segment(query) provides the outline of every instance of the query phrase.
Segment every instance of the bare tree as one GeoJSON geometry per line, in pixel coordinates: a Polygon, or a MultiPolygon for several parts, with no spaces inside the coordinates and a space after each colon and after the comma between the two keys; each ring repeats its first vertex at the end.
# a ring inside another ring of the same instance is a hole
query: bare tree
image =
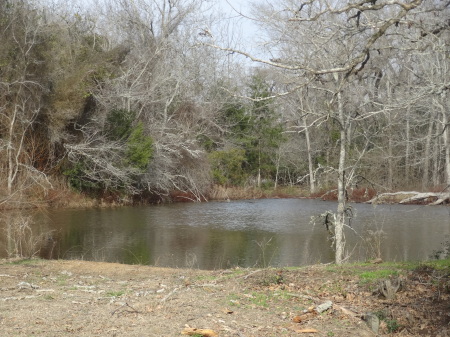
{"type": "Polygon", "coordinates": [[[117,0],[109,3],[104,10],[104,27],[114,27],[114,34],[109,33],[111,45],[120,45],[129,51],[117,70],[117,75],[98,87],[93,94],[101,110],[97,117],[99,123],[112,109],[121,109],[135,113],[135,122],[142,122],[148,134],[152,137],[154,150],[153,157],[145,177],[147,189],[152,192],[165,194],[174,189],[193,192],[198,198],[205,192],[209,183],[208,167],[205,153],[199,141],[203,136],[213,133],[217,128],[214,115],[218,108],[216,103],[208,101],[212,83],[220,79],[214,78],[217,65],[217,59],[208,47],[201,50],[191,48],[198,38],[204,38],[201,34],[205,34],[205,20],[198,14],[203,1],[193,0],[188,1],[146,0],[132,2],[117,0]],[[205,54],[211,56],[205,59],[205,54]]]}
{"type": "MultiPolygon", "coordinates": [[[[388,63],[379,50],[399,48],[396,40],[395,44],[389,37],[414,19],[414,15],[422,10],[434,12],[441,11],[447,5],[437,4],[425,7],[421,0],[409,1],[356,1],[334,2],[322,0],[299,3],[292,1],[287,1],[280,3],[256,7],[254,13],[256,18],[267,31],[271,39],[267,43],[268,51],[273,53],[273,57],[267,60],[256,57],[247,52],[211,43],[206,44],[223,51],[237,53],[263,65],[269,66],[282,70],[286,77],[290,75],[292,91],[303,88],[324,92],[327,107],[318,118],[335,120],[339,126],[339,157],[337,167],[338,203],[335,226],[336,264],[342,263],[345,258],[345,245],[344,230],[346,214],[346,188],[354,175],[355,164],[348,165],[348,149],[354,130],[355,123],[367,120],[381,113],[383,109],[379,107],[374,109],[363,96],[353,105],[352,93],[361,76],[375,72],[373,65],[379,58],[388,63]]],[[[357,159],[361,158],[367,147],[363,145],[361,152],[357,159]]]]}
{"type": "Polygon", "coordinates": [[[37,182],[47,189],[50,185],[44,172],[40,171],[33,166],[35,159],[32,150],[29,146],[33,144],[33,127],[42,114],[45,107],[45,101],[48,96],[49,89],[44,77],[48,65],[44,51],[47,45],[46,34],[47,26],[41,15],[40,10],[19,2],[11,4],[3,2],[0,6],[0,25],[2,50],[0,54],[3,63],[0,69],[0,151],[1,155],[0,166],[3,178],[5,177],[7,197],[20,191],[24,192],[29,186],[37,182]]]}

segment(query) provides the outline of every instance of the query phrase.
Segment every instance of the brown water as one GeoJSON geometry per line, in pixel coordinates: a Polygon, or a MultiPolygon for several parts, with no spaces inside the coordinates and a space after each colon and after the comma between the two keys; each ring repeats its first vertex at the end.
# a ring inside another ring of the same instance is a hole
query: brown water
{"type": "MultiPolygon", "coordinates": [[[[136,263],[172,267],[186,267],[206,269],[216,269],[237,266],[296,266],[333,261],[333,248],[323,225],[311,225],[311,218],[327,210],[336,210],[336,203],[316,200],[292,199],[270,199],[246,201],[195,203],[183,203],[141,207],[127,207],[114,209],[56,210],[36,217],[36,227],[43,231],[53,230],[45,249],[40,252],[43,257],[118,262],[132,264],[136,263]]],[[[363,261],[374,256],[377,244],[367,232],[381,230],[385,233],[381,241],[380,249],[383,260],[427,260],[434,251],[439,249],[450,233],[450,208],[445,206],[433,206],[379,205],[375,207],[363,204],[355,204],[356,216],[352,222],[352,228],[346,229],[347,247],[351,261],[363,261]]],[[[0,254],[5,255],[7,244],[4,238],[0,243],[0,254]]]]}

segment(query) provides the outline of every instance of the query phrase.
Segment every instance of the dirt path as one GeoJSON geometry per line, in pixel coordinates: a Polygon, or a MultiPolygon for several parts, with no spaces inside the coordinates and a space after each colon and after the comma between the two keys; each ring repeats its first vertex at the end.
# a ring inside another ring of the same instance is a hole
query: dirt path
{"type": "Polygon", "coordinates": [[[221,336],[253,337],[282,336],[376,336],[361,317],[369,311],[381,318],[378,336],[396,334],[400,336],[450,336],[449,317],[449,262],[438,270],[430,267],[409,271],[400,265],[320,266],[292,269],[266,269],[262,270],[240,269],[209,271],[155,268],[151,267],[77,261],[54,261],[34,260],[13,262],[4,260],[0,262],[0,336],[180,336],[188,328],[209,329],[221,336]],[[390,276],[402,279],[402,288],[393,299],[387,300],[377,292],[379,280],[390,276]],[[314,309],[327,301],[332,301],[332,307],[319,314],[314,309]]]}

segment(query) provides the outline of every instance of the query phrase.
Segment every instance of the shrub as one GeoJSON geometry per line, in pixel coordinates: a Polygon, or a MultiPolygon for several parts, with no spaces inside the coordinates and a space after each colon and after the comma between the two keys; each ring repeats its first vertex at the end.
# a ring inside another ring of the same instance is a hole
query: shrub
{"type": "Polygon", "coordinates": [[[152,144],[153,144],[151,137],[144,135],[143,123],[139,122],[136,127],[132,130],[130,135],[127,141],[127,160],[129,165],[142,171],[146,170],[150,162],[153,152],[152,144]]]}
{"type": "Polygon", "coordinates": [[[212,168],[212,172],[213,178],[215,183],[222,185],[235,186],[239,186],[243,185],[247,178],[247,176],[243,169],[243,164],[245,161],[245,151],[241,149],[234,148],[229,150],[213,151],[209,156],[209,160],[212,168]]]}

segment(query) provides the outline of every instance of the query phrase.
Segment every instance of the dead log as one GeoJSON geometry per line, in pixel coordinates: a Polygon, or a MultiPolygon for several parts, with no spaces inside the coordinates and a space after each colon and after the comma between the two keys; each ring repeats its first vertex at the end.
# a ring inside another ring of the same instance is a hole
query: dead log
{"type": "Polygon", "coordinates": [[[370,200],[365,203],[369,203],[372,204],[383,203],[388,203],[397,202],[402,200],[406,197],[410,197],[419,193],[420,192],[410,191],[401,191],[403,192],[383,193],[379,194],[370,200]],[[399,196],[403,196],[404,197],[399,197],[399,196]]]}
{"type": "Polygon", "coordinates": [[[399,191],[401,192],[386,193],[382,193],[373,198],[366,202],[371,204],[384,203],[394,203],[405,204],[412,203],[420,201],[425,202],[429,205],[438,205],[444,203],[450,199],[450,193],[445,193],[425,192],[425,193],[413,191],[399,191]]]}
{"type": "Polygon", "coordinates": [[[428,199],[432,199],[435,201],[430,202],[429,205],[435,205],[442,204],[442,203],[450,198],[450,193],[438,193],[429,192],[425,193],[419,193],[415,195],[401,201],[400,200],[400,204],[404,204],[416,201],[420,201],[428,199]]]}

